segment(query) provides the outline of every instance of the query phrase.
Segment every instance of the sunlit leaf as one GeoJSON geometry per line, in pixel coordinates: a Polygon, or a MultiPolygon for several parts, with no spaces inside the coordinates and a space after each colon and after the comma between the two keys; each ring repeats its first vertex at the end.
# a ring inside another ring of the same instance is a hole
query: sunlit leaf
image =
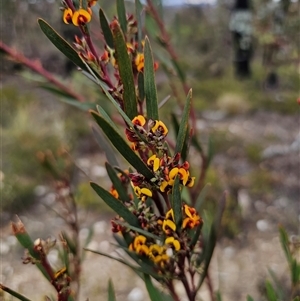
{"type": "Polygon", "coordinates": [[[125,112],[131,120],[138,114],[137,109],[137,102],[135,88],[133,73],[132,68],[132,64],[128,54],[127,47],[123,34],[117,22],[114,22],[113,25],[112,30],[114,41],[114,46],[116,53],[116,58],[119,69],[119,71],[124,90],[123,93],[124,110],[125,112]]]}
{"type": "Polygon", "coordinates": [[[127,20],[126,15],[125,4],[124,0],[117,0],[116,5],[117,3],[117,9],[118,19],[120,23],[120,25],[124,35],[127,34],[127,20]]]}
{"type": "Polygon", "coordinates": [[[163,295],[160,292],[153,284],[149,275],[145,274],[144,277],[145,284],[151,301],[165,301],[165,299],[163,299],[163,295]]]}
{"type": "Polygon", "coordinates": [[[111,48],[114,48],[113,36],[107,19],[102,8],[100,8],[99,13],[100,24],[103,34],[105,40],[107,45],[111,48]]]}
{"type": "Polygon", "coordinates": [[[144,81],[144,76],[142,72],[139,72],[138,75],[138,86],[139,98],[141,102],[143,102],[145,98],[144,81]]]}
{"type": "Polygon", "coordinates": [[[172,191],[171,205],[173,210],[175,222],[177,229],[180,229],[180,227],[182,220],[182,202],[180,188],[179,180],[179,176],[177,175],[175,180],[174,183],[172,191]]]}
{"type": "Polygon", "coordinates": [[[152,52],[150,44],[148,37],[147,36],[145,40],[144,51],[144,85],[146,101],[147,117],[148,119],[159,120],[158,108],[157,93],[155,79],[154,63],[153,58],[152,52]]]}
{"type": "Polygon", "coordinates": [[[51,42],[68,58],[79,67],[84,70],[88,71],[85,65],[75,49],[62,37],[45,21],[42,19],[38,19],[38,23],[41,29],[51,42]]]}
{"type": "Polygon", "coordinates": [[[120,201],[113,196],[105,189],[95,183],[91,182],[90,184],[91,186],[95,191],[110,208],[111,208],[127,222],[131,225],[133,226],[140,227],[138,219],[132,212],[128,210],[128,208],[123,205],[120,201]]]}

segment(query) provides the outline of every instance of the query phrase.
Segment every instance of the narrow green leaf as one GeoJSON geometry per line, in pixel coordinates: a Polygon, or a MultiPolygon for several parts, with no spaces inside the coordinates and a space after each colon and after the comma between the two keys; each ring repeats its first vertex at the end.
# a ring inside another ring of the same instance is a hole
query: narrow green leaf
{"type": "Polygon", "coordinates": [[[100,8],[99,13],[100,27],[101,25],[102,32],[107,45],[111,48],[113,49],[114,47],[113,36],[107,19],[102,8],[100,8]]]}
{"type": "Polygon", "coordinates": [[[66,242],[66,243],[72,254],[76,255],[77,253],[77,249],[74,241],[72,241],[72,240],[69,236],[65,231],[62,231],[61,234],[63,238],[66,242]]]}
{"type": "Polygon", "coordinates": [[[199,225],[191,238],[190,246],[193,248],[196,244],[198,240],[201,233],[202,227],[202,225],[199,225]]]}
{"type": "Polygon", "coordinates": [[[188,125],[190,112],[192,97],[192,90],[190,90],[187,96],[187,98],[186,103],[184,108],[180,125],[177,138],[175,149],[175,153],[181,153],[184,146],[184,142],[186,141],[186,137],[188,134],[189,123],[188,125]]]}
{"type": "Polygon", "coordinates": [[[177,175],[173,186],[172,193],[171,204],[174,214],[175,223],[178,229],[182,228],[180,227],[182,220],[182,203],[180,187],[179,180],[179,176],[177,175]]]}
{"type": "Polygon", "coordinates": [[[126,261],[124,260],[110,255],[102,252],[101,251],[97,251],[86,248],[83,249],[86,251],[91,252],[108,258],[112,259],[121,263],[129,267],[134,270],[138,270],[139,272],[139,267],[134,266],[126,261]]]}
{"type": "Polygon", "coordinates": [[[106,204],[110,207],[127,222],[131,225],[133,226],[140,227],[139,222],[137,217],[122,204],[119,200],[114,197],[106,190],[100,186],[95,183],[91,182],[90,184],[91,186],[95,191],[103,200],[106,204]]]}
{"type": "Polygon", "coordinates": [[[147,237],[151,238],[155,240],[160,241],[162,240],[162,238],[156,235],[155,235],[148,231],[144,230],[140,228],[135,227],[127,224],[127,223],[115,221],[116,224],[119,224],[128,228],[141,234],[142,234],[147,237]]]}
{"type": "Polygon", "coordinates": [[[148,37],[145,38],[144,53],[144,85],[146,101],[147,117],[148,119],[159,120],[158,107],[157,93],[155,79],[154,63],[153,58],[152,51],[148,37]]]}
{"type": "Polygon", "coordinates": [[[104,109],[99,105],[96,106],[96,107],[99,114],[109,123],[113,126],[115,130],[119,130],[118,129],[116,125],[104,109]]]}
{"type": "Polygon", "coordinates": [[[216,294],[216,301],[222,301],[222,297],[220,291],[217,291],[216,294]]]}
{"type": "Polygon", "coordinates": [[[115,155],[114,152],[114,150],[110,143],[104,135],[93,127],[92,126],[92,131],[94,135],[95,139],[100,147],[104,152],[107,160],[110,164],[114,166],[118,166],[119,165],[115,155]]]}
{"type": "Polygon", "coordinates": [[[141,52],[142,52],[142,13],[143,7],[140,1],[139,0],[135,0],[136,18],[138,26],[138,31],[137,35],[138,39],[138,51],[141,52]]]}
{"type": "Polygon", "coordinates": [[[300,280],[300,265],[298,264],[296,259],[294,258],[293,257],[292,263],[290,268],[291,270],[291,277],[292,275],[291,279],[294,287],[295,285],[295,287],[299,284],[300,280]]]}
{"type": "Polygon", "coordinates": [[[287,260],[290,267],[291,267],[292,261],[293,260],[292,255],[289,248],[289,240],[288,235],[286,231],[283,226],[279,226],[279,230],[280,238],[281,245],[287,260]]]}
{"type": "Polygon", "coordinates": [[[277,295],[275,290],[272,285],[269,281],[266,281],[265,286],[266,286],[266,290],[268,301],[277,301],[277,295]]]}
{"type": "Polygon", "coordinates": [[[110,164],[106,162],[105,165],[108,175],[114,187],[118,193],[119,195],[119,199],[123,202],[129,202],[130,200],[130,198],[126,190],[117,174],[115,170],[110,164]]]}
{"type": "Polygon", "coordinates": [[[201,191],[199,196],[198,197],[196,201],[195,208],[197,212],[199,212],[205,200],[206,196],[208,192],[211,187],[211,184],[209,183],[207,183],[201,191]]]}
{"type": "Polygon", "coordinates": [[[154,286],[151,280],[151,278],[148,274],[144,274],[144,279],[145,283],[149,296],[151,300],[152,301],[164,301],[163,297],[159,290],[154,286]]]}
{"type": "Polygon", "coordinates": [[[19,293],[5,286],[0,283],[0,289],[6,292],[12,296],[22,301],[31,301],[30,299],[19,293]]]}
{"type": "Polygon", "coordinates": [[[85,65],[75,49],[62,37],[45,21],[42,19],[38,19],[38,23],[41,29],[51,42],[68,58],[79,67],[84,70],[87,71],[87,69],[85,65]]]}
{"type": "Polygon", "coordinates": [[[120,25],[124,35],[128,34],[127,33],[127,22],[126,13],[125,4],[124,0],[117,0],[117,9],[118,19],[120,23],[120,25]]]}
{"type": "Polygon", "coordinates": [[[137,102],[135,88],[133,73],[132,68],[132,64],[127,51],[127,46],[125,41],[124,36],[117,22],[115,22],[112,29],[114,41],[114,45],[116,52],[116,58],[123,87],[124,91],[123,95],[124,109],[125,112],[131,120],[138,115],[137,108],[137,102]]]}
{"type": "Polygon", "coordinates": [[[254,301],[254,299],[249,295],[247,295],[247,301],[254,301]]]}
{"type": "Polygon", "coordinates": [[[115,292],[113,284],[111,280],[112,279],[109,279],[108,284],[108,301],[116,301],[115,292]]]}
{"type": "Polygon", "coordinates": [[[143,102],[145,98],[144,81],[144,76],[142,72],[139,72],[138,75],[138,87],[139,99],[142,103],[143,102]]]}
{"type": "Polygon", "coordinates": [[[100,251],[91,250],[91,249],[84,248],[84,250],[112,259],[117,261],[125,265],[130,268],[134,271],[137,272],[138,275],[141,275],[141,273],[145,273],[150,275],[156,279],[162,279],[162,276],[159,275],[155,273],[152,267],[146,264],[145,263],[145,262],[140,260],[140,257],[136,256],[136,254],[132,252],[125,248],[124,249],[127,253],[131,257],[141,266],[139,267],[135,266],[126,261],[126,260],[111,256],[111,255],[104,253],[100,251]]]}
{"type": "Polygon", "coordinates": [[[137,170],[142,174],[149,180],[153,179],[153,175],[152,173],[145,164],[138,156],[130,147],[127,143],[114,128],[111,124],[110,124],[101,116],[96,112],[94,111],[90,111],[90,112],[100,127],[111,142],[124,158],[137,170]]]}
{"type": "Polygon", "coordinates": [[[23,248],[27,249],[29,253],[33,258],[37,260],[36,265],[37,267],[45,277],[48,281],[52,281],[47,271],[46,270],[40,262],[41,258],[40,257],[40,253],[36,252],[34,248],[34,244],[31,238],[25,229],[25,228],[23,224],[20,219],[17,223],[12,223],[13,231],[15,234],[15,236],[20,244],[21,244],[23,248]],[[19,229],[23,229],[20,232],[19,229]]]}
{"type": "MultiPolygon", "coordinates": [[[[190,135],[186,135],[185,138],[182,149],[181,153],[181,157],[182,161],[185,161],[187,159],[188,151],[188,147],[190,135]]],[[[176,136],[178,135],[179,129],[180,126],[178,121],[175,115],[175,114],[172,113],[171,116],[172,122],[176,136]]]]}

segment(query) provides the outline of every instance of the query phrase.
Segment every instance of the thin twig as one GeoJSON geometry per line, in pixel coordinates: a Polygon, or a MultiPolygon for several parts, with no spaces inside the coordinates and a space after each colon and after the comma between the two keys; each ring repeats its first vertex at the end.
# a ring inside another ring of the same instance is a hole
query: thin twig
{"type": "Polygon", "coordinates": [[[4,51],[6,53],[12,58],[16,61],[27,67],[33,71],[37,73],[46,79],[51,83],[64,92],[69,95],[73,98],[81,102],[84,102],[84,98],[83,96],[76,93],[71,89],[67,86],[63,84],[51,74],[51,73],[44,69],[39,61],[34,61],[27,58],[21,53],[18,52],[14,50],[5,44],[0,40],[0,49],[4,51]]]}

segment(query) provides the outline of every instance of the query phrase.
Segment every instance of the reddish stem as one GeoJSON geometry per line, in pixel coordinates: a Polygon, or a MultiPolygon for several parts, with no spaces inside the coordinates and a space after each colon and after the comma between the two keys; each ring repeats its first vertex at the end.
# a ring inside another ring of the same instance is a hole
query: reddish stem
{"type": "Polygon", "coordinates": [[[57,79],[49,72],[43,68],[39,61],[34,61],[27,58],[22,54],[14,50],[5,44],[0,40],[0,49],[2,50],[15,60],[19,62],[33,71],[39,74],[44,77],[48,81],[75,99],[81,102],[84,102],[84,98],[83,96],[76,93],[71,89],[67,86],[63,84],[57,79]]]}

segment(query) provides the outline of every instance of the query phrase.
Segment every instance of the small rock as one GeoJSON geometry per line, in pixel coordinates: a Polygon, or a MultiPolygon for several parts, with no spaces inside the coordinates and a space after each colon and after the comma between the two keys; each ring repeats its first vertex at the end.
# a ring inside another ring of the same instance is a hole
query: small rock
{"type": "Polygon", "coordinates": [[[229,258],[233,258],[235,256],[236,252],[235,248],[234,248],[230,246],[229,246],[225,248],[224,247],[223,252],[225,257],[229,258]]]}
{"type": "Polygon", "coordinates": [[[262,201],[258,200],[256,201],[255,201],[254,205],[255,209],[259,212],[264,212],[266,209],[266,204],[262,201]]]}
{"type": "Polygon", "coordinates": [[[85,241],[89,235],[90,231],[88,228],[82,228],[79,233],[79,238],[81,241],[85,241]]]}
{"type": "Polygon", "coordinates": [[[141,288],[135,287],[137,288],[132,289],[130,293],[128,294],[127,299],[129,301],[140,301],[144,300],[144,293],[141,288]]]}
{"type": "Polygon", "coordinates": [[[94,226],[94,230],[96,234],[101,234],[106,232],[107,226],[107,222],[103,221],[99,221],[95,223],[94,226]]]}
{"type": "Polygon", "coordinates": [[[252,202],[248,193],[245,189],[240,189],[238,192],[238,203],[241,209],[242,216],[246,217],[249,213],[251,208],[251,204],[252,202]]]}
{"type": "Polygon", "coordinates": [[[98,251],[98,243],[95,241],[91,241],[87,246],[87,248],[91,250],[98,251]]]}
{"type": "Polygon", "coordinates": [[[58,262],[59,258],[59,254],[57,249],[53,249],[51,250],[50,250],[47,257],[51,265],[56,265],[58,262]]]}
{"type": "Polygon", "coordinates": [[[0,242],[0,254],[3,255],[7,255],[9,253],[10,249],[9,245],[5,242],[2,240],[0,242]]]}
{"type": "Polygon", "coordinates": [[[42,185],[39,185],[35,187],[34,190],[34,194],[39,197],[44,196],[47,191],[47,187],[42,185]]]}
{"type": "Polygon", "coordinates": [[[45,195],[41,200],[42,202],[48,206],[52,206],[56,200],[56,194],[54,193],[49,193],[45,195]]]}
{"type": "Polygon", "coordinates": [[[110,247],[110,243],[106,240],[102,241],[99,243],[99,250],[103,252],[108,252],[110,247]]]}
{"type": "Polygon", "coordinates": [[[257,229],[260,231],[264,232],[268,230],[269,229],[269,225],[268,221],[264,220],[258,220],[256,224],[257,229]]]}
{"type": "Polygon", "coordinates": [[[93,166],[91,170],[92,175],[96,177],[102,177],[106,176],[107,173],[105,168],[103,166],[97,165],[95,166],[93,166]]]}

